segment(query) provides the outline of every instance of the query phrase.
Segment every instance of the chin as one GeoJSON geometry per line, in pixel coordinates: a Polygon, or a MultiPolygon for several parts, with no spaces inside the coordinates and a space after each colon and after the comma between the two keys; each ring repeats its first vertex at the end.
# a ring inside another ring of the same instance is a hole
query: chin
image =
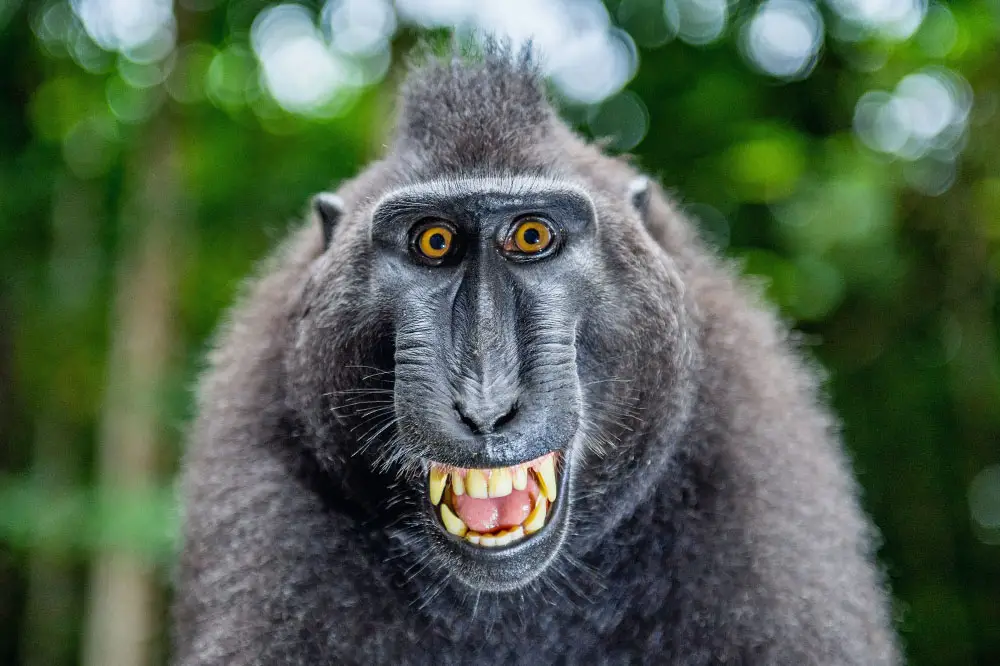
{"type": "Polygon", "coordinates": [[[433,517],[427,524],[450,573],[463,584],[478,591],[495,592],[511,591],[528,585],[556,559],[566,539],[571,509],[572,451],[570,446],[566,451],[554,451],[516,465],[487,469],[467,468],[428,461],[424,507],[433,517]]]}

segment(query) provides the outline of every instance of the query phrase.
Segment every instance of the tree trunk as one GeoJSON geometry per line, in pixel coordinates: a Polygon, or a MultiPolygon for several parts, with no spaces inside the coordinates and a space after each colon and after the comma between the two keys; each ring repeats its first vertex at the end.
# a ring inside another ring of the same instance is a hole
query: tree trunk
{"type": "MultiPolygon", "coordinates": [[[[98,486],[109,493],[147,488],[157,485],[163,427],[160,395],[168,372],[172,346],[175,307],[174,290],[180,233],[178,154],[171,127],[162,119],[134,155],[131,172],[137,180],[131,184],[134,194],[122,213],[121,260],[117,275],[111,346],[98,456],[98,486]]],[[[110,546],[97,554],[91,575],[82,663],[86,666],[144,666],[154,661],[153,639],[159,622],[153,564],[140,554],[110,546]]]]}

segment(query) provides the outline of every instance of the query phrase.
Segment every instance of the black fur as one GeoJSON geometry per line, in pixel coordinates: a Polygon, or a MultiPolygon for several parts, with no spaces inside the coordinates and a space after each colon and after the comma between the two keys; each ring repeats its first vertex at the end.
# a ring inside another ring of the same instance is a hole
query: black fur
{"type": "Polygon", "coordinates": [[[697,240],[691,226],[651,184],[635,202],[635,170],[577,139],[551,112],[530,62],[494,48],[481,62],[436,61],[422,67],[406,84],[398,133],[390,153],[340,189],[344,212],[326,247],[318,224],[309,224],[287,241],[236,307],[212,354],[185,468],[186,529],[174,616],[176,664],[487,663],[827,664],[884,665],[899,663],[886,592],[874,562],[872,530],[859,509],[856,489],[829,413],[817,401],[818,381],[770,310],[697,240]],[[435,455],[437,443],[398,426],[395,366],[398,336],[393,292],[375,287],[383,258],[372,245],[372,215],[386,194],[414,184],[477,176],[507,183],[515,176],[575,184],[591,197],[597,221],[585,274],[593,289],[574,344],[582,403],[578,424],[586,438],[573,463],[569,530],[555,560],[522,588],[498,593],[479,591],[456,572],[463,564],[440,545],[426,507],[425,459],[435,455]]]}

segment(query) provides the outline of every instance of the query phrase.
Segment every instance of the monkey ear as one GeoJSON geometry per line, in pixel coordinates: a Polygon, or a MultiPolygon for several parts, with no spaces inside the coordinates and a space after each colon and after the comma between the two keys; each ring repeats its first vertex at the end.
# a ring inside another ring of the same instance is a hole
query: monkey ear
{"type": "Polygon", "coordinates": [[[649,179],[645,176],[639,176],[630,182],[628,188],[628,193],[629,201],[640,217],[644,224],[648,224],[648,211],[651,194],[651,184],[649,179]]]}
{"type": "Polygon", "coordinates": [[[312,206],[319,218],[321,226],[323,238],[323,246],[324,250],[328,248],[330,244],[334,228],[344,213],[344,202],[338,195],[328,192],[324,192],[314,196],[312,200],[312,206]]]}

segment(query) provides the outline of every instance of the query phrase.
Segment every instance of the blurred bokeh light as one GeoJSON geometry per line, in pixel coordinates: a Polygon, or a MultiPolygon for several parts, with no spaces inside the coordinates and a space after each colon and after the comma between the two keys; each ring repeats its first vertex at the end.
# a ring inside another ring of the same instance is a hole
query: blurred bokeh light
{"type": "Polygon", "coordinates": [[[779,78],[790,79],[803,78],[809,74],[816,62],[823,41],[824,29],[822,17],[813,3],[806,0],[768,0],[757,9],[755,14],[745,25],[743,31],[743,45],[748,59],[763,72],[779,78]]]}
{"type": "Polygon", "coordinates": [[[349,93],[362,82],[351,64],[329,48],[309,11],[298,4],[282,4],[264,10],[255,19],[251,35],[254,52],[261,63],[263,83],[281,106],[290,111],[310,114],[349,93]]]}

